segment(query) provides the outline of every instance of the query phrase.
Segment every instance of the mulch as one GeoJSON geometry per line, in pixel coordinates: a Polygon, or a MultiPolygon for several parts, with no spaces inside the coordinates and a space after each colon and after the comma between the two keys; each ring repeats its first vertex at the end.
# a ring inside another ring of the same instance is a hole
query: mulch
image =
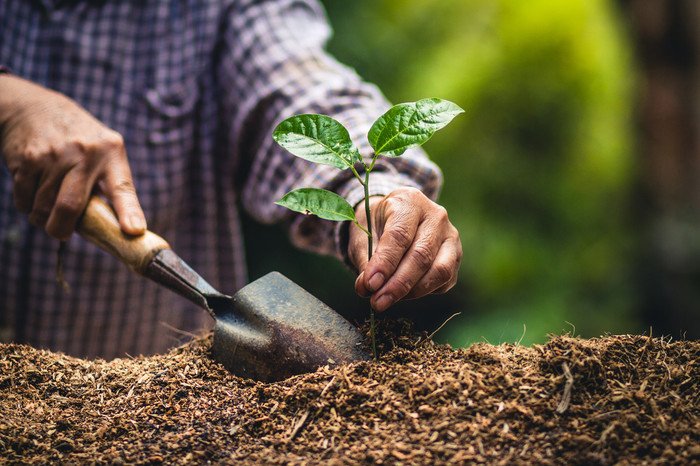
{"type": "Polygon", "coordinates": [[[164,355],[119,359],[110,362],[84,360],[20,345],[0,345],[0,463],[165,463],[242,462],[246,464],[454,464],[480,462],[497,464],[637,464],[652,462],[675,464],[700,463],[700,341],[673,341],[645,336],[610,336],[589,340],[557,335],[544,345],[531,346],[476,344],[467,349],[456,350],[408,335],[386,340],[386,351],[378,362],[364,362],[324,369],[270,385],[237,378],[207,357],[210,339],[198,339],[164,355]]]}

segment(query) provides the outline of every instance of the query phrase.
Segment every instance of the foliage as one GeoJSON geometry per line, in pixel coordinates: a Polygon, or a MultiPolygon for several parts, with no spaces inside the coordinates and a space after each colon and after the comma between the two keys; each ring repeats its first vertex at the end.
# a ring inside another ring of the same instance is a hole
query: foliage
{"type": "Polygon", "coordinates": [[[409,148],[421,145],[429,140],[436,131],[444,127],[458,114],[464,112],[460,107],[451,102],[433,98],[396,105],[378,119],[372,126],[368,134],[368,139],[376,154],[391,156],[400,156],[409,148]]]}
{"type": "MultiPolygon", "coordinates": [[[[458,286],[439,303],[446,313],[463,311],[440,335],[457,346],[484,338],[492,342],[519,340],[526,324],[523,343],[544,341],[546,333],[572,329],[586,337],[609,332],[638,332],[632,311],[631,264],[635,233],[628,225],[627,212],[634,167],[630,158],[632,77],[627,48],[613,4],[606,0],[532,0],[357,0],[353,2],[325,2],[335,33],[329,48],[339,60],[355,68],[366,79],[377,84],[390,100],[399,102],[416,95],[442,95],[470,110],[437,140],[427,142],[426,149],[444,171],[445,183],[441,199],[462,236],[465,256],[458,286]]],[[[293,253],[285,271],[307,286],[318,278],[325,284],[312,290],[341,311],[357,306],[349,274],[336,284],[328,278],[329,267],[341,273],[332,260],[304,259],[302,254],[293,253]]],[[[403,304],[398,310],[424,306],[416,313],[432,317],[436,305],[429,299],[403,304]]],[[[252,267],[280,265],[257,255],[252,267]]]]}
{"type": "MultiPolygon", "coordinates": [[[[451,102],[433,98],[396,105],[376,120],[370,129],[367,136],[373,151],[370,162],[365,163],[350,139],[348,130],[340,123],[327,115],[305,114],[289,117],[279,124],[273,133],[273,139],[295,156],[317,163],[330,165],[342,169],[350,169],[357,180],[364,188],[364,205],[367,215],[366,229],[357,220],[354,209],[344,198],[328,190],[315,188],[299,188],[288,193],[275,203],[294,211],[332,221],[350,221],[368,236],[368,259],[372,258],[372,229],[369,194],[370,176],[379,155],[398,157],[411,147],[419,146],[431,138],[434,133],[448,124],[458,114],[464,112],[460,107],[451,102]],[[364,178],[360,177],[357,167],[364,171],[364,178]]],[[[370,331],[373,354],[377,358],[374,309],[370,311],[370,331]]]]}
{"type": "Polygon", "coordinates": [[[351,140],[347,129],[340,123],[334,119],[324,115],[306,114],[284,120],[274,131],[273,138],[276,142],[300,158],[316,163],[330,165],[340,169],[348,168],[360,160],[360,155],[351,140]]]}
{"type": "Polygon", "coordinates": [[[331,50],[396,101],[417,93],[439,94],[461,103],[470,111],[438,141],[427,144],[428,151],[445,172],[445,184],[441,199],[461,233],[465,253],[460,292],[469,292],[469,305],[451,327],[449,340],[456,345],[487,338],[491,342],[518,340],[526,324],[525,342],[542,341],[547,333],[571,329],[567,321],[576,325],[576,331],[589,336],[608,331],[637,331],[631,312],[634,302],[629,288],[632,235],[627,223],[628,194],[633,172],[630,156],[630,103],[631,77],[627,52],[611,3],[603,0],[573,0],[568,2],[501,0],[399,0],[374,2],[325,2],[336,31],[331,50]]]}
{"type": "Polygon", "coordinates": [[[288,193],[275,203],[293,211],[308,215],[312,214],[326,220],[335,221],[348,221],[357,222],[353,208],[344,198],[330,191],[316,188],[300,188],[288,193]]]}

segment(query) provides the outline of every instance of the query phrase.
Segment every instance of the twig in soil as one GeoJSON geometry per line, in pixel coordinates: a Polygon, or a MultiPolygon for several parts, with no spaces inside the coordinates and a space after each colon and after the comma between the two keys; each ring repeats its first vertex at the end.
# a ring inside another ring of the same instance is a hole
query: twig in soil
{"type": "Polygon", "coordinates": [[[520,456],[523,457],[529,448],[530,444],[528,443],[526,443],[520,453],[520,456]]]}
{"type": "Polygon", "coordinates": [[[517,342],[516,341],[515,346],[520,346],[521,343],[524,338],[524,337],[526,333],[526,325],[527,324],[523,323],[523,332],[521,336],[517,342]]]}
{"type": "Polygon", "coordinates": [[[566,381],[562,398],[559,404],[556,409],[556,413],[560,414],[564,413],[568,408],[570,404],[572,388],[573,388],[574,379],[567,363],[563,361],[562,367],[566,381]]]}
{"type": "Polygon", "coordinates": [[[635,372],[637,372],[637,370],[646,352],[650,342],[652,341],[652,327],[650,327],[648,337],[642,349],[641,353],[637,362],[635,366],[635,372]]]}
{"type": "Polygon", "coordinates": [[[618,415],[622,411],[620,410],[614,410],[610,411],[601,413],[591,416],[591,419],[598,420],[604,420],[618,415]]]}
{"type": "Polygon", "coordinates": [[[477,439],[477,441],[476,441],[479,452],[482,457],[486,457],[486,453],[482,442],[481,439],[477,439]]]}
{"type": "Polygon", "coordinates": [[[307,410],[302,414],[302,415],[296,422],[290,434],[290,436],[287,441],[287,442],[291,441],[296,437],[303,427],[311,411],[307,410]]]}
{"type": "Polygon", "coordinates": [[[336,376],[333,376],[331,380],[328,383],[323,389],[320,394],[319,397],[323,397],[328,390],[334,383],[336,379],[336,376]]]}
{"type": "Polygon", "coordinates": [[[189,337],[193,339],[197,339],[202,337],[204,335],[199,335],[180,329],[177,328],[164,321],[161,321],[160,324],[161,325],[169,330],[174,332],[180,335],[189,337]]]}
{"type": "Polygon", "coordinates": [[[233,436],[243,428],[249,425],[261,423],[265,421],[269,421],[271,418],[268,416],[264,415],[237,425],[232,424],[229,430],[229,435],[233,436]]]}
{"type": "Polygon", "coordinates": [[[417,342],[417,346],[424,344],[427,341],[431,340],[435,334],[436,334],[453,318],[461,314],[461,312],[458,312],[453,314],[449,317],[434,331],[430,334],[424,339],[420,340],[417,342]]]}
{"type": "Polygon", "coordinates": [[[149,461],[172,464],[237,462],[243,464],[349,463],[399,464],[392,450],[409,457],[405,463],[442,464],[471,464],[479,462],[588,464],[613,463],[655,464],[697,464],[697,408],[700,404],[700,343],[692,341],[669,344],[667,339],[651,338],[636,375],[635,368],[648,336],[607,337],[586,341],[561,336],[544,345],[508,349],[479,345],[457,352],[444,345],[416,351],[404,345],[392,356],[375,363],[330,368],[285,382],[263,385],[232,377],[207,357],[211,340],[193,343],[164,355],[109,361],[88,361],[19,345],[0,345],[0,463],[72,464],[149,461]],[[567,380],[564,360],[574,380],[569,406],[563,414],[556,414],[567,380]],[[128,400],[127,395],[133,383],[138,382],[128,400]],[[632,384],[628,382],[630,372],[636,376],[632,384]]]}
{"type": "Polygon", "coordinates": [[[346,368],[344,366],[342,372],[343,373],[341,373],[347,385],[350,389],[354,388],[354,384],[350,381],[348,377],[346,368]]]}
{"type": "Polygon", "coordinates": [[[609,434],[619,425],[618,421],[613,421],[605,428],[600,437],[596,443],[600,444],[604,444],[609,434]]]}

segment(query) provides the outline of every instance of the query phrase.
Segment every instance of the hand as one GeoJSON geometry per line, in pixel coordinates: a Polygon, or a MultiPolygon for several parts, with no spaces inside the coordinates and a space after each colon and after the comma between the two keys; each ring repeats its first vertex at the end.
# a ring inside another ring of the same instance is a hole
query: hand
{"type": "Polygon", "coordinates": [[[15,204],[18,210],[28,214],[31,223],[46,230],[49,235],[65,241],[73,232],[95,186],[99,187],[114,207],[122,230],[126,233],[135,235],[142,234],[146,228],[145,218],[136,195],[123,141],[121,135],[105,126],[68,97],[14,76],[0,74],[0,150],[14,181],[13,192],[15,204]]]}
{"type": "MultiPolygon", "coordinates": [[[[367,237],[358,227],[351,226],[348,252],[350,259],[360,272],[355,284],[356,292],[362,296],[372,295],[370,303],[377,312],[384,311],[401,299],[419,298],[428,294],[446,292],[455,285],[462,256],[462,249],[458,231],[449,221],[446,210],[426,197],[422,192],[413,188],[399,188],[385,197],[371,197],[371,210],[374,241],[374,252],[371,260],[367,262],[367,237]]],[[[366,225],[364,202],[356,208],[356,215],[361,224],[366,225]]]]}

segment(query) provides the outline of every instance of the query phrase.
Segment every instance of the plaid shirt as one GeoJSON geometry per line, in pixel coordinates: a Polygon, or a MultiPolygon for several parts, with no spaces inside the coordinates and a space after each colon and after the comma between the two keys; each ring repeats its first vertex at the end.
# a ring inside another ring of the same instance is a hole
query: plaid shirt
{"type": "MultiPolygon", "coordinates": [[[[389,107],[376,88],[361,81],[354,72],[335,61],[322,49],[331,32],[321,7],[313,1],[288,0],[270,1],[235,0],[103,1],[3,0],[0,4],[0,63],[13,73],[70,96],[100,120],[123,135],[137,190],[151,229],[167,239],[177,253],[219,290],[232,293],[248,280],[239,217],[240,207],[263,223],[286,222],[293,242],[307,250],[344,257],[346,243],[337,224],[290,213],[272,202],[297,186],[315,186],[335,190],[355,205],[364,195],[350,173],[296,159],[272,142],[271,131],[281,119],[297,113],[326,113],[346,124],[365,157],[371,153],[364,137],[372,121],[389,107]]],[[[57,241],[32,226],[13,207],[11,177],[3,164],[0,174],[0,323],[5,339],[89,357],[160,352],[177,343],[176,329],[192,332],[212,324],[207,314],[171,292],[129,271],[124,265],[74,234],[64,256],[64,272],[71,291],[65,292],[56,282],[57,241]]],[[[441,183],[440,172],[419,149],[401,158],[380,161],[373,182],[373,194],[386,194],[400,186],[416,186],[434,199],[441,183]]]]}

